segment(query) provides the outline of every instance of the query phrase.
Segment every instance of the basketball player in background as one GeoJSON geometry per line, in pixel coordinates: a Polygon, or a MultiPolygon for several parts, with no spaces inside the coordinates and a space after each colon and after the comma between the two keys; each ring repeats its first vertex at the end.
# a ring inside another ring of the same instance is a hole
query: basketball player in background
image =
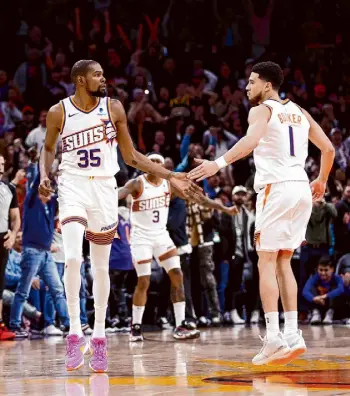
{"type": "MultiPolygon", "coordinates": [[[[128,195],[132,195],[131,216],[131,249],[138,278],[138,282],[133,296],[132,319],[132,325],[130,337],[130,342],[143,341],[143,336],[141,330],[142,319],[147,299],[147,292],[150,284],[152,259],[154,256],[159,265],[164,268],[170,278],[171,286],[171,299],[174,307],[175,323],[174,339],[190,339],[200,337],[200,332],[192,327],[188,326],[185,320],[185,298],[182,272],[178,252],[166,228],[168,218],[171,189],[168,182],[157,176],[146,173],[128,182],[123,188],[119,189],[119,200],[125,199],[128,195]]],[[[231,215],[236,214],[236,207],[227,207],[202,195],[199,202],[204,206],[223,211],[231,215]]],[[[150,160],[164,167],[165,160],[161,155],[153,153],[148,156],[150,160]]]]}
{"type": "Polygon", "coordinates": [[[265,315],[267,333],[261,350],[253,359],[253,364],[286,364],[307,350],[297,322],[297,286],[290,263],[294,251],[304,241],[307,225],[311,214],[312,199],[319,200],[323,198],[327,180],[334,160],[334,148],[320,127],[306,111],[289,100],[281,101],[278,91],[283,81],[283,74],[280,66],[272,62],[265,62],[254,65],[246,90],[248,98],[252,104],[257,106],[251,109],[248,117],[249,127],[246,136],[221,157],[214,161],[197,160],[202,164],[190,172],[189,177],[199,181],[214,174],[220,169],[246,156],[254,150],[254,157],[256,169],[254,188],[258,194],[256,214],[256,247],[259,257],[260,293],[265,315]],[[308,151],[308,138],[321,150],[321,162],[319,176],[309,186],[307,174],[304,169],[308,151]],[[279,293],[281,298],[285,315],[285,326],[283,336],[279,328],[278,305],[279,293]]]}
{"type": "Polygon", "coordinates": [[[95,322],[93,334],[89,344],[91,353],[90,368],[97,373],[107,371],[107,342],[105,336],[105,321],[107,304],[110,291],[109,260],[111,244],[116,232],[118,215],[117,204],[117,188],[114,176],[119,170],[117,158],[117,143],[127,164],[138,169],[168,180],[174,190],[183,196],[189,197],[200,193],[200,188],[185,178],[185,174],[175,174],[156,164],[135,150],[129,134],[125,112],[120,102],[107,97],[106,83],[101,65],[92,60],[80,60],[73,65],[71,76],[76,90],[74,95],[61,101],[50,109],[47,116],[47,130],[44,147],[41,153],[40,166],[41,176],[40,193],[47,197],[51,192],[50,173],[55,156],[56,142],[60,134],[62,139],[62,161],[59,168],[61,172],[58,185],[60,216],[65,257],[65,266],[64,281],[70,319],[70,331],[67,339],[66,370],[76,370],[84,364],[84,352],[89,348],[82,332],[79,315],[79,292],[81,283],[80,272],[83,236],[90,241],[90,255],[94,279],[93,292],[95,304],[95,322]]]}

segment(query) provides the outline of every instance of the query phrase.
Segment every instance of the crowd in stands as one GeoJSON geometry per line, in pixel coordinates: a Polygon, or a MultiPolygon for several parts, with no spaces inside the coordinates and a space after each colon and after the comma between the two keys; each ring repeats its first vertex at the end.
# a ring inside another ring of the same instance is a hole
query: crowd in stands
{"type": "MultiPolygon", "coordinates": [[[[17,336],[26,336],[29,328],[32,334],[61,335],[69,328],[63,285],[64,255],[57,214],[57,197],[43,205],[38,196],[38,158],[45,139],[47,110],[60,100],[75,93],[70,78],[71,65],[78,59],[93,59],[101,63],[107,80],[108,95],[121,101],[126,111],[131,135],[136,146],[142,153],[155,152],[164,155],[167,169],[186,172],[195,166],[194,158],[217,159],[246,134],[249,105],[244,89],[253,64],[261,60],[272,60],[280,64],[284,73],[284,82],[280,91],[281,99],[290,99],[311,113],[331,140],[336,150],[336,157],[324,200],[315,202],[307,231],[306,243],[294,253],[293,266],[299,285],[299,319],[306,322],[330,324],[337,320],[350,324],[350,76],[349,33],[345,16],[349,5],[346,1],[320,2],[283,1],[278,4],[271,0],[262,1],[188,0],[166,2],[95,0],[78,7],[69,0],[58,0],[28,7],[12,10],[11,28],[0,35],[8,54],[0,60],[0,153],[5,160],[5,171],[2,180],[12,182],[16,188],[23,226],[10,253],[5,276],[4,317],[17,336]],[[21,265],[22,255],[35,244],[52,253],[39,257],[28,269],[21,265]],[[38,215],[40,211],[52,221],[46,232],[54,238],[47,240],[38,215]],[[28,283],[24,286],[18,283],[22,271],[28,271],[28,283]]],[[[188,273],[186,317],[198,326],[259,323],[261,307],[258,291],[257,255],[254,248],[254,226],[255,194],[253,190],[254,158],[250,155],[203,182],[203,189],[208,196],[228,206],[236,205],[240,213],[236,216],[207,212],[201,206],[171,202],[168,228],[179,240],[178,247],[189,245],[181,262],[183,271],[188,273]],[[176,211],[184,211],[184,235],[176,235],[179,225],[176,211]],[[198,211],[198,225],[191,221],[198,211]]],[[[128,202],[121,202],[119,230],[120,240],[113,242],[110,271],[112,285],[107,326],[110,332],[127,330],[130,325],[131,297],[136,279],[128,249],[129,217],[128,202]]],[[[144,320],[148,324],[168,328],[172,318],[168,281],[162,270],[154,265],[149,300],[144,320]]],[[[86,242],[82,259],[81,322],[87,335],[93,322],[93,301],[88,246],[86,242]]],[[[319,173],[319,152],[310,142],[306,169],[311,181],[319,173]]],[[[121,172],[116,176],[119,187],[136,174],[127,167],[119,155],[121,172]]],[[[56,178],[62,149],[59,142],[52,177],[56,178]]]]}

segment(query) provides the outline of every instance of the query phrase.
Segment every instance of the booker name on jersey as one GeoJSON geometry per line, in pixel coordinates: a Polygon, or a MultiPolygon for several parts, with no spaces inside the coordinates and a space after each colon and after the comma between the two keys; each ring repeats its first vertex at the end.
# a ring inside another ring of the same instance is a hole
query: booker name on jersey
{"type": "Polygon", "coordinates": [[[309,181],[305,169],[305,164],[308,153],[308,144],[310,124],[300,107],[291,101],[280,102],[272,99],[268,99],[262,103],[269,108],[271,112],[271,116],[267,126],[267,130],[264,136],[260,140],[258,145],[254,151],[254,159],[256,170],[254,185],[254,189],[258,192],[263,187],[268,184],[286,181],[309,181]]]}

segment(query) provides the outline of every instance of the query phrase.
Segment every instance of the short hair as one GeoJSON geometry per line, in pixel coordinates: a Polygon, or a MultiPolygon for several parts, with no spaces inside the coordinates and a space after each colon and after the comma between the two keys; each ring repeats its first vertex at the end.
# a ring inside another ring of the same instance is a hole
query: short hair
{"type": "Polygon", "coordinates": [[[327,255],[322,256],[319,260],[318,265],[321,266],[328,266],[333,267],[333,263],[331,257],[327,255]]]}
{"type": "Polygon", "coordinates": [[[78,60],[73,66],[71,70],[71,79],[74,84],[76,84],[77,78],[79,76],[86,76],[87,72],[88,72],[91,65],[94,64],[99,63],[93,60],[78,60]]]}
{"type": "Polygon", "coordinates": [[[269,61],[265,62],[263,62],[255,64],[252,69],[252,72],[259,74],[259,78],[267,82],[270,82],[274,90],[278,91],[282,84],[284,80],[283,72],[280,66],[276,63],[269,61]]]}

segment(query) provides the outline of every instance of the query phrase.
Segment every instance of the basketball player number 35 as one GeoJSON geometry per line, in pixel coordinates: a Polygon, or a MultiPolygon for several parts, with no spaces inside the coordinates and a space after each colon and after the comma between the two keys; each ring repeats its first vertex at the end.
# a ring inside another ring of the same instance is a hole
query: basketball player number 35
{"type": "Polygon", "coordinates": [[[289,127],[289,133],[290,149],[290,154],[291,156],[295,156],[294,145],[294,138],[293,129],[290,125],[289,127]]]}
{"type": "Polygon", "coordinates": [[[99,167],[101,164],[101,158],[97,155],[102,150],[98,149],[93,149],[87,150],[83,149],[77,151],[77,155],[79,155],[79,161],[78,166],[81,168],[87,168],[88,166],[95,167],[99,167]]]}

